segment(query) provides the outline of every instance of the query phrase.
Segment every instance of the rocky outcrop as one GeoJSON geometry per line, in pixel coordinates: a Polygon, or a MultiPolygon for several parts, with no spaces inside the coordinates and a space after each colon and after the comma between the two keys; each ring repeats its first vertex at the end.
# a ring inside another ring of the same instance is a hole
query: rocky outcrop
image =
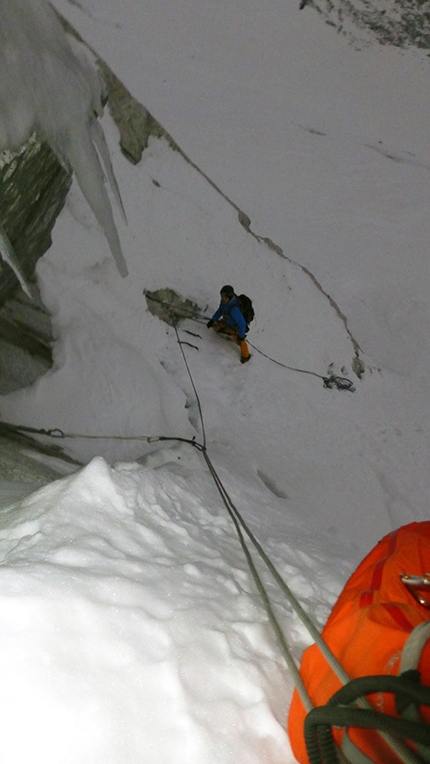
{"type": "Polygon", "coordinates": [[[8,264],[0,259],[0,394],[8,393],[31,383],[52,365],[50,320],[47,312],[39,300],[34,278],[35,267],[38,260],[51,246],[51,234],[57,217],[64,205],[72,181],[71,173],[64,169],[48,146],[34,137],[17,153],[4,152],[0,161],[0,222],[13,247],[26,279],[32,286],[33,300],[29,300],[22,290],[16,276],[8,264]]]}
{"type": "MultiPolygon", "coordinates": [[[[0,393],[11,392],[32,382],[52,365],[51,342],[49,317],[38,296],[34,275],[37,261],[51,247],[51,235],[55,222],[65,203],[72,180],[72,171],[64,168],[48,145],[34,136],[17,152],[4,152],[0,156],[0,223],[12,246],[23,273],[33,290],[33,301],[27,300],[11,267],[0,258],[0,393]]],[[[137,102],[104,62],[93,52],[99,72],[105,84],[106,103],[120,132],[120,143],[123,153],[132,164],[138,164],[151,136],[164,137],[176,149],[174,142],[143,105],[137,102]]],[[[81,39],[64,19],[60,19],[67,32],[81,39]]]]}
{"type": "Polygon", "coordinates": [[[50,317],[37,294],[35,287],[31,301],[19,287],[13,296],[0,307],[0,394],[6,394],[31,384],[52,366],[52,342],[50,317]]]}
{"type": "MultiPolygon", "coordinates": [[[[4,152],[0,161],[0,221],[13,247],[25,275],[30,282],[34,280],[34,271],[37,260],[47,251],[51,244],[51,233],[57,217],[64,205],[72,180],[71,172],[66,171],[48,146],[34,137],[17,153],[4,152]]],[[[12,270],[4,261],[0,259],[0,306],[17,291],[18,281],[12,270]]]]}
{"type": "Polygon", "coordinates": [[[336,28],[339,33],[348,37],[355,46],[360,46],[376,39],[379,43],[391,45],[402,48],[411,47],[426,49],[430,48],[430,11],[428,7],[428,3],[422,0],[373,0],[315,0],[303,1],[299,4],[300,9],[309,6],[317,10],[328,24],[336,28]]]}

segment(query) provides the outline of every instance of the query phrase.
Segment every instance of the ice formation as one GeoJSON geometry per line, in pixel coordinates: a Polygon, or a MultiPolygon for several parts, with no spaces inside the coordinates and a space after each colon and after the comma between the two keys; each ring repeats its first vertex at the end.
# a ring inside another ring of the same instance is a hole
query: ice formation
{"type": "MultiPolygon", "coordinates": [[[[94,67],[75,42],[66,35],[54,11],[45,0],[0,0],[1,21],[0,30],[0,150],[19,149],[34,133],[47,142],[64,166],[72,168],[83,193],[105,234],[120,274],[125,277],[128,273],[104,180],[105,173],[123,212],[103,132],[98,120],[102,113],[102,84],[94,67]]],[[[0,228],[0,248],[4,257],[14,270],[22,285],[23,278],[16,260],[5,244],[7,238],[0,228]]]]}

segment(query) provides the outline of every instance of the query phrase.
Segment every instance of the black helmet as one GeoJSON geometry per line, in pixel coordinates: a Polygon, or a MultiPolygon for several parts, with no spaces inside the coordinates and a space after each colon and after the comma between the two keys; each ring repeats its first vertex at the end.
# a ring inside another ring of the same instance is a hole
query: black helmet
{"type": "Polygon", "coordinates": [[[226,285],[221,288],[220,292],[221,296],[225,296],[231,299],[234,297],[234,288],[230,285],[226,285]]]}

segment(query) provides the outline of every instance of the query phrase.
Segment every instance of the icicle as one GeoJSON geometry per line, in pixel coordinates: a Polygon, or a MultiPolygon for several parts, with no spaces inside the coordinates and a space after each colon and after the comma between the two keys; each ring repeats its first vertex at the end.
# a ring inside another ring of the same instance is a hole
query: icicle
{"type": "Polygon", "coordinates": [[[124,222],[127,222],[126,214],[124,208],[118,185],[114,174],[109,151],[103,131],[100,124],[97,120],[93,120],[91,127],[91,132],[92,138],[100,156],[112,191],[122,215],[124,222]]]}
{"type": "Polygon", "coordinates": [[[84,125],[74,125],[70,135],[70,143],[68,149],[68,156],[77,178],[79,185],[97,220],[104,231],[121,277],[126,277],[128,272],[125,260],[123,256],[117,231],[103,178],[103,172],[97,152],[91,140],[90,130],[84,125]]]}
{"type": "MultiPolygon", "coordinates": [[[[109,153],[102,129],[96,118],[102,114],[102,85],[97,73],[76,43],[69,40],[47,0],[0,0],[1,19],[0,32],[0,150],[20,148],[34,131],[47,142],[63,164],[72,168],[83,192],[105,234],[119,271],[123,278],[128,273],[105,184],[99,153],[114,195],[123,214],[123,208],[110,160],[109,153]]],[[[7,256],[16,265],[16,258],[11,257],[11,246],[2,244],[7,256]]]]}

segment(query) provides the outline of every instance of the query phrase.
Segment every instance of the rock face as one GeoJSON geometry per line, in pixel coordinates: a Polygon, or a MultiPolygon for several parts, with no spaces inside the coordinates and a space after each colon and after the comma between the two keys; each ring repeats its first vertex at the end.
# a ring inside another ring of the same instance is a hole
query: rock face
{"type": "MultiPolygon", "coordinates": [[[[57,217],[64,205],[72,180],[71,173],[64,169],[48,146],[40,142],[34,136],[17,154],[5,153],[0,158],[0,222],[11,242],[28,282],[34,282],[34,272],[37,261],[51,246],[51,233],[57,217]]],[[[34,300],[30,301],[24,294],[13,271],[4,261],[0,259],[0,394],[8,393],[32,383],[35,379],[52,365],[49,316],[37,296],[37,290],[34,284],[34,300]]]]}
{"type": "MultiPolygon", "coordinates": [[[[19,152],[0,154],[0,223],[9,239],[26,278],[32,284],[35,296],[32,302],[26,298],[12,269],[0,258],[0,395],[28,385],[52,365],[51,338],[49,316],[37,296],[34,274],[37,261],[51,246],[51,235],[56,219],[63,207],[72,182],[72,172],[65,169],[48,146],[33,136],[19,152]]],[[[136,101],[105,63],[93,51],[101,77],[105,83],[108,108],[119,129],[121,150],[132,164],[138,164],[151,136],[163,136],[177,149],[172,139],[146,109],[136,101]]],[[[68,33],[79,37],[64,19],[60,19],[68,33]]]]}
{"type": "Polygon", "coordinates": [[[148,290],[144,290],[144,294],[146,299],[148,309],[152,314],[157,316],[169,325],[175,327],[179,326],[181,322],[188,317],[192,317],[202,313],[202,309],[195,303],[177,294],[173,289],[166,288],[152,292],[148,290]]]}
{"type": "Polygon", "coordinates": [[[311,0],[300,0],[300,10],[307,6],[318,11],[326,23],[334,27],[339,33],[348,37],[353,44],[359,47],[366,41],[376,40],[380,43],[403,48],[411,46],[427,50],[430,46],[430,10],[425,0],[352,0],[311,0]]]}
{"type": "Polygon", "coordinates": [[[52,365],[52,341],[50,316],[37,296],[35,288],[33,299],[29,299],[19,287],[14,296],[5,302],[0,308],[0,394],[6,394],[31,384],[41,375],[50,369],[52,365]]]}
{"type": "MultiPolygon", "coordinates": [[[[72,180],[71,172],[65,170],[47,145],[40,142],[34,136],[18,154],[3,154],[0,164],[0,221],[12,245],[26,277],[32,282],[36,261],[51,246],[51,233],[57,217],[64,205],[72,180]]],[[[10,267],[0,260],[0,306],[17,291],[18,281],[10,267]]]]}

